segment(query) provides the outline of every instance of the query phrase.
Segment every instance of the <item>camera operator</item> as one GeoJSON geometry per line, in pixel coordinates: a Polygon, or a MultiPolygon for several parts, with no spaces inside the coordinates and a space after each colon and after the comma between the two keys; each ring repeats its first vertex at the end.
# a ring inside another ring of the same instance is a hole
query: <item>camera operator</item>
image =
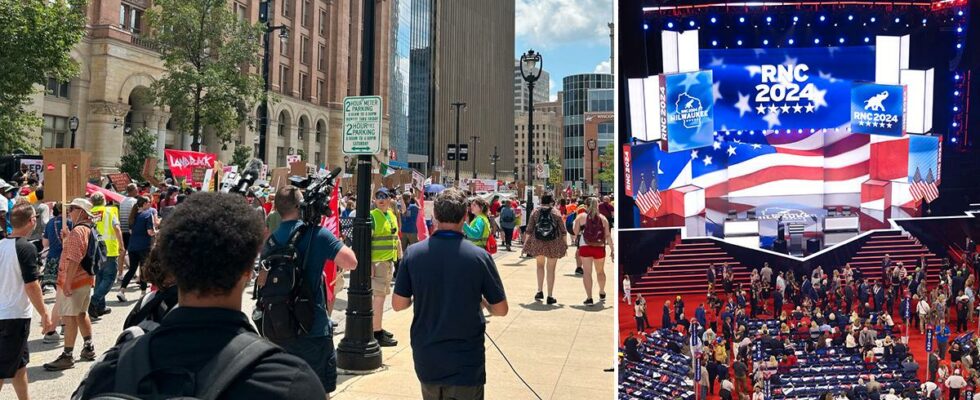
{"type": "MultiPolygon", "coordinates": [[[[302,264],[305,284],[310,285],[311,300],[315,310],[311,329],[306,335],[285,341],[275,342],[288,352],[305,360],[313,369],[320,379],[327,394],[336,389],[336,356],[331,327],[326,309],[325,287],[322,275],[325,261],[332,259],[340,268],[351,270],[357,267],[357,261],[354,251],[347,247],[328,230],[319,226],[310,226],[304,234],[298,238],[296,250],[299,258],[306,261],[302,264]]],[[[300,188],[287,184],[276,192],[274,207],[276,212],[280,215],[282,220],[278,228],[271,235],[277,243],[287,243],[293,232],[305,223],[301,219],[301,208],[304,198],[300,188]]],[[[263,250],[263,256],[272,250],[268,242],[263,250]]]]}

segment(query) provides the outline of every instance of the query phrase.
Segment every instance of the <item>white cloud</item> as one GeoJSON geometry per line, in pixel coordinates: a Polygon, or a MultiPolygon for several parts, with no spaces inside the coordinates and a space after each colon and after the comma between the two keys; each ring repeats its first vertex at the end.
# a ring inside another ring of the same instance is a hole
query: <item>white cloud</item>
{"type": "Polygon", "coordinates": [[[553,90],[549,95],[549,101],[552,102],[557,101],[558,97],[558,92],[557,90],[553,90]]]}
{"type": "Polygon", "coordinates": [[[612,9],[611,2],[607,0],[517,0],[516,7],[516,36],[524,38],[532,46],[544,47],[579,42],[597,43],[608,42],[609,32],[607,25],[612,19],[612,9]]]}
{"type": "Polygon", "coordinates": [[[611,73],[611,64],[609,60],[607,60],[600,62],[595,68],[594,73],[598,73],[609,74],[611,73]]]}

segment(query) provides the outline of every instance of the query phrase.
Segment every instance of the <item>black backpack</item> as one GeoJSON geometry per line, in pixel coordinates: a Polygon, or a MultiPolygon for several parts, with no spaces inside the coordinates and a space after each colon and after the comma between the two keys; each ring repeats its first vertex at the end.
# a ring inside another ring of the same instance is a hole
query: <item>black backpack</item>
{"type": "Polygon", "coordinates": [[[93,224],[89,223],[79,225],[88,227],[90,230],[88,245],[85,257],[81,261],[81,267],[90,275],[95,275],[99,273],[102,267],[107,261],[107,248],[104,240],[93,224]]]}
{"type": "Polygon", "coordinates": [[[552,213],[552,208],[550,207],[540,208],[538,218],[534,227],[535,238],[542,241],[550,241],[558,238],[559,234],[559,225],[552,213]]]}
{"type": "Polygon", "coordinates": [[[313,293],[304,278],[305,255],[300,257],[297,250],[296,244],[308,228],[304,223],[294,230],[285,245],[279,244],[271,234],[268,240],[265,252],[260,263],[260,277],[257,281],[255,293],[257,301],[253,319],[260,334],[275,343],[305,335],[312,329],[316,306],[313,302],[313,293]]]}
{"type": "Polygon", "coordinates": [[[282,351],[279,347],[252,333],[247,332],[239,333],[212,359],[197,372],[184,369],[165,369],[153,370],[150,360],[150,342],[153,336],[147,333],[156,329],[158,325],[154,322],[145,321],[139,325],[129,328],[120,335],[119,344],[119,356],[116,366],[114,392],[97,396],[92,400],[124,400],[143,399],[147,400],[176,399],[189,400],[194,399],[215,400],[245,371],[250,370],[255,363],[268,355],[282,351]],[[161,393],[153,380],[149,378],[155,375],[169,380],[184,379],[186,389],[194,394],[184,393],[177,395],[161,393]]]}

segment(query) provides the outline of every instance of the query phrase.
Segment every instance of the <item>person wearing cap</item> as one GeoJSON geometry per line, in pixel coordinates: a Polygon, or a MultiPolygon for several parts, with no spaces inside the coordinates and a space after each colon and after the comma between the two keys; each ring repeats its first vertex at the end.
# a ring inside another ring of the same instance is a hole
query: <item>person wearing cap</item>
{"type": "Polygon", "coordinates": [[[373,314],[373,330],[375,338],[382,347],[396,346],[398,342],[394,338],[393,334],[383,329],[382,318],[386,297],[391,294],[391,285],[393,278],[394,263],[401,257],[402,253],[401,243],[398,237],[398,218],[391,210],[389,192],[384,187],[375,193],[375,208],[369,212],[372,223],[371,262],[372,267],[371,271],[373,299],[373,309],[378,311],[373,314]]]}
{"type": "Polygon", "coordinates": [[[14,204],[14,198],[18,188],[4,181],[0,180],[0,237],[6,237],[13,233],[13,228],[10,222],[10,214],[14,204]]]}
{"type": "Polygon", "coordinates": [[[63,246],[57,282],[58,289],[56,302],[64,323],[64,350],[55,361],[43,365],[47,371],[58,371],[73,368],[75,363],[73,352],[77,337],[80,331],[83,341],[83,345],[80,355],[80,361],[95,361],[96,355],[92,340],[92,325],[87,313],[94,284],[94,276],[90,275],[82,268],[81,263],[87,254],[92,225],[92,204],[84,198],[77,198],[67,205],[66,216],[73,224],[73,228],[62,232],[63,246]]]}
{"type": "Polygon", "coordinates": [[[96,319],[112,311],[106,307],[105,297],[111,289],[117,273],[117,261],[122,259],[125,264],[126,248],[119,246],[123,239],[122,231],[119,220],[118,208],[111,206],[107,206],[104,194],[95,191],[90,198],[93,205],[92,214],[99,216],[96,228],[106,245],[107,258],[96,278],[96,282],[89,311],[90,318],[96,319]]]}

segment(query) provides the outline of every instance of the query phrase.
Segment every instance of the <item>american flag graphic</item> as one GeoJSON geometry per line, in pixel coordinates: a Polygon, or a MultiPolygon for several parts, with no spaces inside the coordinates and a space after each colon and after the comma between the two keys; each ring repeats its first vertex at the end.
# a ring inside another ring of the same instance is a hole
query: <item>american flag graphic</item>
{"type": "Polygon", "coordinates": [[[641,213],[646,214],[652,211],[656,211],[661,207],[662,203],[660,192],[657,187],[657,181],[655,173],[654,178],[648,188],[645,183],[641,184],[641,189],[645,189],[637,195],[635,197],[636,202],[640,209],[641,213]]]}
{"type": "Polygon", "coordinates": [[[924,180],[921,176],[920,170],[917,167],[916,169],[909,187],[914,200],[924,200],[928,203],[930,203],[938,198],[939,194],[937,185],[931,170],[927,171],[927,176],[924,180]]]}

